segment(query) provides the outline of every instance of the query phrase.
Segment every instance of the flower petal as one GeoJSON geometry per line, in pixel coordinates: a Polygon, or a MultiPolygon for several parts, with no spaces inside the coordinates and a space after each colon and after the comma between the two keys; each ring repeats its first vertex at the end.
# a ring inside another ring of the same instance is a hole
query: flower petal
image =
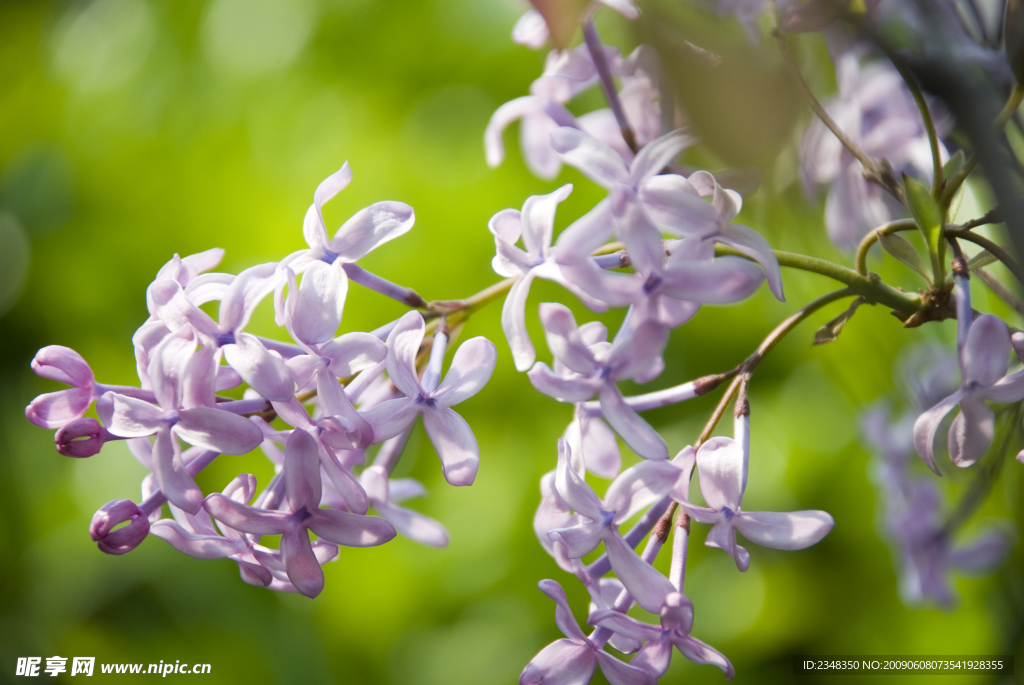
{"type": "Polygon", "coordinates": [[[729,304],[745,299],[754,293],[765,279],[765,274],[757,265],[739,257],[724,256],[711,260],[671,261],[659,288],[660,292],[677,299],[710,304],[729,304]]]}
{"type": "Polygon", "coordinates": [[[94,382],[94,376],[88,364],[81,355],[71,348],[57,345],[51,345],[41,348],[36,354],[31,363],[32,370],[40,376],[76,387],[88,386],[94,382]]]}
{"type": "Polygon", "coordinates": [[[915,421],[913,432],[913,439],[915,450],[928,467],[937,474],[941,475],[935,463],[933,451],[933,443],[941,421],[960,401],[963,396],[963,390],[958,390],[953,394],[946,398],[930,409],[922,413],[915,421]]]}
{"type": "Polygon", "coordinates": [[[179,551],[198,559],[214,559],[227,557],[244,550],[244,544],[240,539],[233,541],[217,535],[202,535],[187,531],[175,521],[164,519],[151,524],[150,533],[166,541],[179,551]]]}
{"type": "Polygon", "coordinates": [[[706,538],[705,545],[712,547],[717,547],[724,550],[733,557],[739,571],[744,572],[749,568],[750,556],[746,549],[736,543],[735,532],[731,520],[723,516],[709,532],[706,538]]]}
{"type": "Polygon", "coordinates": [[[458,414],[447,407],[436,406],[423,410],[423,421],[424,427],[441,461],[446,480],[452,485],[459,486],[472,484],[475,479],[479,465],[479,451],[475,437],[468,423],[458,414]]]}
{"type": "Polygon", "coordinates": [[[412,424],[419,412],[419,407],[411,398],[401,398],[382,402],[367,410],[359,412],[360,416],[369,424],[372,430],[374,443],[381,442],[398,435],[412,424]]]}
{"type": "Polygon", "coordinates": [[[331,241],[331,250],[337,253],[346,261],[355,261],[367,254],[377,247],[406,233],[413,227],[415,219],[413,208],[402,202],[382,201],[360,210],[341,226],[331,241]]]}
{"type": "Polygon", "coordinates": [[[529,95],[514,99],[501,105],[492,115],[484,133],[484,142],[487,164],[493,168],[499,166],[503,160],[505,153],[502,137],[502,133],[512,122],[522,118],[525,114],[538,108],[540,99],[535,96],[529,95]]]}
{"type": "Polygon", "coordinates": [[[671,582],[651,565],[643,561],[618,533],[607,533],[605,537],[605,548],[612,567],[619,579],[641,607],[653,613],[660,613],[666,597],[676,591],[671,582]]]}
{"type": "Polygon", "coordinates": [[[396,534],[395,528],[383,518],[327,509],[316,509],[306,523],[309,529],[321,538],[347,547],[368,547],[381,545],[393,539],[396,534]]]}
{"type": "Polygon", "coordinates": [[[393,384],[410,398],[415,398],[423,392],[415,367],[416,356],[424,336],[425,323],[419,312],[411,311],[402,316],[398,323],[388,336],[387,345],[388,349],[386,359],[388,374],[393,384]]]}
{"type": "Polygon", "coordinates": [[[322,484],[320,474],[320,462],[316,440],[304,430],[293,430],[285,445],[285,454],[284,475],[286,496],[292,511],[298,511],[304,508],[308,511],[316,510],[319,506],[322,494],[322,484]]]}
{"type": "Polygon", "coordinates": [[[152,459],[153,473],[156,483],[169,502],[191,514],[197,513],[203,506],[203,495],[185,468],[177,439],[169,427],[164,427],[157,431],[153,447],[152,459]]]}
{"type": "Polygon", "coordinates": [[[584,642],[586,638],[571,611],[564,590],[558,582],[548,579],[539,581],[538,586],[541,591],[556,603],[556,623],[563,634],[568,638],[577,642],[584,642]]]}
{"type": "Polygon", "coordinates": [[[559,303],[541,303],[539,310],[549,348],[556,359],[573,371],[587,375],[595,373],[599,368],[591,350],[583,343],[573,314],[566,306],[559,303]]]}
{"type": "Polygon", "coordinates": [[[561,497],[575,512],[605,525],[606,507],[590,486],[573,467],[571,449],[570,444],[563,438],[559,438],[558,443],[558,453],[555,483],[556,491],[561,497]]]}
{"type": "Polygon", "coordinates": [[[584,643],[578,643],[568,639],[559,639],[547,646],[530,661],[519,678],[519,685],[585,685],[590,682],[596,667],[596,655],[592,648],[584,643]]]}
{"type": "Polygon", "coordinates": [[[834,526],[834,518],[824,511],[808,510],[788,513],[768,512],[741,512],[733,518],[733,526],[748,539],[762,546],[776,549],[791,550],[803,549],[815,544],[831,531],[834,526]]]}
{"type": "Polygon", "coordinates": [[[629,183],[630,175],[621,157],[612,148],[586,133],[578,129],[562,126],[551,133],[551,144],[563,161],[578,169],[597,184],[610,189],[615,183],[629,183]]]}
{"type": "Polygon", "coordinates": [[[450,536],[442,524],[415,511],[401,507],[390,502],[375,504],[380,515],[394,526],[398,533],[419,543],[438,548],[443,548],[447,546],[450,540],[450,536]]]}
{"type": "Polygon", "coordinates": [[[282,512],[264,510],[238,503],[219,493],[214,493],[207,497],[203,504],[203,508],[218,521],[238,531],[260,536],[283,534],[289,529],[289,515],[282,512]]]}
{"type": "MultiPolygon", "coordinates": [[[[656,680],[652,675],[643,670],[623,662],[604,651],[600,650],[596,652],[597,662],[610,685],[656,685],[656,680]]],[[[601,0],[607,2],[609,0],[601,0]]]]}
{"type": "Polygon", "coordinates": [[[554,373],[548,365],[543,362],[536,362],[528,373],[528,377],[532,385],[540,392],[563,402],[581,402],[590,399],[596,393],[595,382],[585,378],[562,377],[554,373]]]}
{"type": "Polygon", "coordinates": [[[668,459],[668,451],[665,442],[652,427],[631,408],[626,404],[617,386],[613,383],[604,383],[600,390],[599,399],[603,415],[611,426],[635,452],[646,459],[668,459]]]}
{"type": "Polygon", "coordinates": [[[258,426],[248,419],[242,416],[210,407],[198,407],[190,409],[184,409],[178,412],[179,420],[174,426],[174,431],[181,439],[190,444],[225,454],[236,455],[245,454],[259,446],[264,437],[258,426]]]}
{"type": "Polygon", "coordinates": [[[27,418],[35,425],[50,429],[58,429],[84,416],[92,401],[91,388],[71,388],[37,396],[26,408],[25,413],[27,418]]]}
{"type": "Polygon", "coordinates": [[[496,349],[493,343],[479,335],[463,343],[456,351],[443,381],[432,396],[438,404],[449,407],[454,406],[477,394],[486,384],[493,373],[496,362],[496,349]]]}
{"type": "Polygon", "coordinates": [[[630,174],[630,184],[635,187],[648,178],[658,174],[683,150],[697,142],[696,138],[681,129],[676,129],[652,141],[639,150],[631,165],[630,174]]]}
{"type": "Polygon", "coordinates": [[[778,300],[785,301],[780,267],[776,256],[771,246],[763,236],[752,228],[736,224],[728,224],[723,226],[714,240],[729,246],[757,261],[764,271],[770,288],[772,292],[778,300]]]}
{"type": "Polygon", "coordinates": [[[321,261],[314,262],[305,272],[296,292],[291,295],[295,300],[294,309],[290,318],[290,325],[297,339],[308,344],[316,344],[329,340],[336,334],[342,318],[348,285],[348,278],[344,270],[344,261],[338,260],[329,265],[321,261]]]}
{"type": "Polygon", "coordinates": [[[587,258],[614,234],[615,224],[611,212],[611,202],[605,198],[560,233],[554,247],[554,255],[560,264],[569,264],[579,262],[587,258]]]}
{"type": "Polygon", "coordinates": [[[523,243],[529,255],[535,258],[541,258],[551,245],[553,233],[555,214],[559,204],[567,198],[573,189],[572,184],[566,184],[553,192],[545,195],[530,195],[524,203],[521,216],[522,234],[523,243]]]}
{"type": "Polygon", "coordinates": [[[267,400],[285,402],[293,396],[293,383],[291,373],[288,367],[280,357],[270,353],[255,336],[245,333],[238,333],[235,344],[226,345],[222,348],[226,360],[242,379],[267,400]]]}
{"type": "Polygon", "coordinates": [[[1010,337],[1006,324],[999,318],[990,314],[982,314],[974,321],[969,330],[963,352],[963,384],[977,383],[989,387],[1006,375],[1011,351],[1010,337]]]}
{"type": "Polygon", "coordinates": [[[167,424],[164,411],[149,402],[110,392],[103,395],[104,399],[112,402],[113,411],[109,421],[103,421],[109,425],[108,430],[119,437],[132,438],[143,437],[154,434],[157,430],[167,424]]]}
{"type": "Polygon", "coordinates": [[[992,442],[994,433],[994,413],[981,399],[973,397],[971,393],[966,393],[961,400],[961,412],[951,424],[948,438],[949,455],[952,462],[960,467],[968,467],[983,457],[992,442]]]}
{"type": "Polygon", "coordinates": [[[289,580],[300,593],[308,597],[316,597],[322,590],[324,586],[324,577],[322,569],[312,549],[307,532],[303,529],[292,529],[287,531],[282,535],[280,543],[281,552],[289,580]]]}
{"type": "Polygon", "coordinates": [[[645,180],[639,187],[639,198],[648,214],[657,225],[681,237],[691,235],[703,236],[717,230],[720,224],[718,213],[711,204],[702,199],[685,177],[674,174],[662,174],[645,180]]]}
{"type": "Polygon", "coordinates": [[[700,480],[700,490],[709,507],[719,511],[727,508],[735,512],[740,508],[746,477],[746,462],[741,445],[731,438],[719,436],[710,439],[700,446],[696,458],[700,480]]]}
{"type": "Polygon", "coordinates": [[[569,559],[578,559],[590,553],[600,544],[605,525],[602,520],[596,521],[584,521],[574,526],[552,530],[548,532],[548,539],[563,545],[569,559]]]}
{"type": "Polygon", "coordinates": [[[673,635],[672,640],[679,651],[689,660],[695,663],[716,665],[725,672],[727,679],[735,677],[735,671],[730,661],[722,654],[715,649],[695,638],[688,636],[673,635]]]}
{"type": "Polygon", "coordinates": [[[641,462],[631,467],[618,476],[609,486],[604,499],[606,510],[615,512],[614,523],[619,526],[641,510],[652,504],[673,489],[680,476],[680,470],[676,465],[668,461],[657,460],[641,462]]]}

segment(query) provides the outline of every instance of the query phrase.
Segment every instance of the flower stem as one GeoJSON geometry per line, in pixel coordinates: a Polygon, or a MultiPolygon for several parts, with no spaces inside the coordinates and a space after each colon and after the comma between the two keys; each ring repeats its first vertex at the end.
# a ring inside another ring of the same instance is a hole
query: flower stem
{"type": "Polygon", "coordinates": [[[855,254],[855,266],[857,273],[866,276],[868,275],[866,263],[868,253],[870,249],[878,239],[881,234],[887,235],[902,231],[913,230],[917,228],[916,222],[912,219],[902,219],[885,224],[873,230],[866,235],[861,242],[858,247],[855,254]]]}
{"type": "Polygon", "coordinates": [[[588,12],[582,22],[582,28],[585,42],[596,69],[606,98],[622,134],[623,139],[631,150],[635,153],[639,148],[633,131],[627,119],[617,91],[611,70],[601,41],[593,21],[592,13],[588,12]]]}

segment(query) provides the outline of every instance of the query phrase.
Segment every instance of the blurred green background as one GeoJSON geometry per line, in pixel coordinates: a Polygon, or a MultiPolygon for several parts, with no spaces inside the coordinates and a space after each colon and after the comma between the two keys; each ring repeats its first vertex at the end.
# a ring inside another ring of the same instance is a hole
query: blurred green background
{"type": "MultiPolygon", "coordinates": [[[[87,536],[91,514],[109,499],[138,498],[143,470],[119,442],[87,461],[67,459],[54,452],[51,433],[25,421],[23,407],[36,395],[58,387],[31,374],[28,363],[39,346],[61,343],[82,352],[102,382],[136,383],[131,334],[147,316],[144,291],[159,267],[170,258],[220,246],[228,251],[221,270],[235,272],[304,247],[300,223],[318,182],[348,159],[355,180],[325,211],[333,227],[370,202],[391,198],[412,204],[418,217],[414,231],[362,261],[367,268],[436,300],[467,296],[495,281],[488,217],[569,181],[577,187],[558,212],[559,229],[587,211],[604,193],[570,168],[551,184],[530,177],[517,153],[517,133],[506,133],[509,156],[499,170],[486,167],[480,139],[490,114],[503,102],[526,93],[545,57],[511,42],[508,32],[527,5],[520,0],[99,0],[75,2],[0,1],[0,321],[3,344],[0,409],[0,681],[13,680],[17,656],[95,656],[99,662],[205,662],[213,665],[204,682],[320,682],[416,685],[513,683],[534,653],[558,636],[551,602],[535,588],[543,577],[561,581],[579,620],[585,619],[586,592],[542,551],[531,530],[540,476],[555,467],[555,445],[572,411],[537,392],[514,369],[498,323],[498,303],[471,318],[462,336],[486,335],[498,344],[498,367],[487,389],[459,408],[479,440],[483,461],[474,487],[453,489],[444,482],[432,447],[418,428],[397,473],[421,479],[430,495],[412,505],[447,525],[453,542],[442,552],[399,539],[379,549],[346,549],[326,568],[327,588],[315,601],[245,585],[232,561],[194,561],[154,537],[123,558],[101,554],[87,536]]],[[[686,590],[697,608],[694,633],[733,659],[739,682],[790,682],[793,654],[1018,654],[1024,625],[1023,556],[1018,548],[999,573],[980,579],[957,578],[960,601],[952,612],[903,606],[889,549],[877,530],[878,503],[857,429],[861,407],[892,389],[892,362],[901,347],[924,340],[950,341],[951,323],[906,332],[881,308],[863,307],[835,344],[811,348],[813,329],[839,312],[828,310],[790,336],[760,368],[752,386],[753,434],[747,509],[826,508],[838,524],[818,546],[792,554],[751,546],[752,568],[741,575],[723,552],[703,547],[704,526],[695,525],[686,590]]],[[[775,302],[764,289],[740,307],[703,309],[692,323],[674,331],[666,356],[669,368],[650,390],[733,367],[789,312],[832,287],[820,277],[786,273],[787,304],[775,302]]],[[[776,247],[850,262],[825,242],[820,203],[808,205],[794,179],[797,129],[766,146],[781,148],[758,193],[748,198],[741,219],[765,233],[776,247]]],[[[648,415],[674,451],[695,440],[718,394],[648,415]]],[[[1021,523],[1021,466],[1011,462],[963,537],[1001,517],[1021,523]]],[[[402,314],[400,305],[353,285],[342,330],[369,330],[402,314]]],[[[239,471],[254,472],[264,485],[270,471],[260,454],[221,458],[198,480],[206,492],[218,491],[239,471]]],[[[720,670],[688,663],[677,654],[663,683],[723,682],[720,670]]],[[[549,283],[536,284],[527,316],[542,360],[549,360],[536,315],[537,302],[571,298],[549,283]]],[[[828,90],[831,78],[820,43],[808,38],[802,58],[816,87],[828,90]]],[[[605,10],[598,23],[605,38],[627,49],[636,42],[628,24],[605,10]]],[[[905,272],[876,256],[871,267],[909,290],[919,286],[905,272]]],[[[252,329],[279,336],[265,302],[252,329]]],[[[979,290],[975,306],[1020,322],[979,290]]],[[[962,492],[969,477],[959,472],[941,482],[948,493],[962,492]]],[[[696,35],[719,20],[695,14],[696,35]]],[[[783,112],[792,123],[807,115],[796,105],[783,112]]],[[[622,312],[600,317],[614,327],[622,312]]]]}

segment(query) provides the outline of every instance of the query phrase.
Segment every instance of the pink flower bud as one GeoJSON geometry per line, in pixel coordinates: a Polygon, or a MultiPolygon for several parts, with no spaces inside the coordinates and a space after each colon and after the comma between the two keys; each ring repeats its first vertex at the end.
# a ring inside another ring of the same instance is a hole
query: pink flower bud
{"type": "Polygon", "coordinates": [[[92,456],[100,452],[104,443],[109,440],[117,438],[109,433],[99,422],[92,418],[81,418],[70,423],[59,429],[55,435],[56,448],[59,453],[67,457],[84,458],[92,456]]]}
{"type": "Polygon", "coordinates": [[[135,503],[129,500],[114,500],[101,507],[93,517],[90,526],[90,537],[97,542],[100,550],[109,554],[120,555],[130,551],[139,545],[148,534],[150,526],[147,516],[135,503]],[[116,528],[119,524],[129,522],[126,526],[116,528]]]}

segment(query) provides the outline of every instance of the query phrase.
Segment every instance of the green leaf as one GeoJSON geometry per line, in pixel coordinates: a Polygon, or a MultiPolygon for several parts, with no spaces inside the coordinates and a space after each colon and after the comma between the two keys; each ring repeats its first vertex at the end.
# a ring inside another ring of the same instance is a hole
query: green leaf
{"type": "Polygon", "coordinates": [[[896,234],[884,234],[879,231],[879,241],[886,251],[902,263],[921,274],[929,285],[933,285],[932,274],[928,271],[928,266],[910,242],[896,234]]]}
{"type": "Polygon", "coordinates": [[[957,174],[962,169],[966,159],[962,149],[956,152],[946,163],[943,168],[943,179],[949,179],[957,174]]]}
{"type": "Polygon", "coordinates": [[[993,254],[986,250],[983,250],[969,259],[967,265],[969,270],[973,270],[977,268],[982,267],[997,261],[997,259],[993,254]]]}
{"type": "Polygon", "coordinates": [[[859,297],[854,300],[846,311],[827,323],[817,330],[812,345],[818,345],[835,341],[849,320],[854,314],[859,306],[865,302],[864,298],[859,297]]]}
{"type": "MultiPolygon", "coordinates": [[[[943,177],[947,189],[952,178],[963,168],[966,159],[963,150],[959,150],[947,162],[944,166],[943,177]]],[[[955,190],[949,204],[948,211],[949,221],[954,221],[957,215],[964,196],[966,184],[966,179],[964,179],[955,190]]]]}
{"type": "Polygon", "coordinates": [[[938,204],[927,189],[914,179],[904,174],[903,179],[907,202],[913,216],[925,238],[932,264],[933,282],[943,282],[945,278],[945,241],[943,237],[943,226],[942,213],[938,204]]]}

